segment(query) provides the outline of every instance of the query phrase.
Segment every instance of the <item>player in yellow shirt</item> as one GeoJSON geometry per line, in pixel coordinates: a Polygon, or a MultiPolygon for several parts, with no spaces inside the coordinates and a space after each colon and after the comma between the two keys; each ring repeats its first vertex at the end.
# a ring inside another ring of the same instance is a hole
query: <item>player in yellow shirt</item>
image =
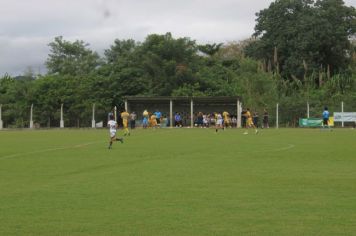
{"type": "Polygon", "coordinates": [[[224,111],[222,115],[223,115],[224,123],[224,129],[230,126],[230,116],[228,112],[226,111],[224,111]]]}
{"type": "Polygon", "coordinates": [[[151,127],[156,128],[157,124],[156,115],[154,114],[152,114],[150,118],[150,123],[151,127]]]}
{"type": "Polygon", "coordinates": [[[121,117],[123,122],[124,135],[127,136],[125,135],[130,135],[130,132],[128,128],[128,121],[130,116],[128,112],[125,110],[121,113],[121,117]]]}
{"type": "Polygon", "coordinates": [[[246,118],[246,128],[247,128],[244,134],[248,134],[248,129],[253,127],[255,130],[255,134],[259,133],[258,132],[257,128],[256,127],[253,122],[251,112],[250,114],[250,110],[248,107],[247,110],[245,114],[246,118]]]}

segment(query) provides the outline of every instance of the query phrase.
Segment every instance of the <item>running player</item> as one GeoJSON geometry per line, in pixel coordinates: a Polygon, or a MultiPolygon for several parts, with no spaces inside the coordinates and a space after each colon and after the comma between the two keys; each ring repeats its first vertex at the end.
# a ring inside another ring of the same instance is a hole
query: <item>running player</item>
{"type": "Polygon", "coordinates": [[[128,121],[130,116],[128,112],[125,110],[121,113],[121,117],[123,122],[124,134],[124,136],[129,135],[130,137],[130,132],[128,128],[128,121]]]}
{"type": "Polygon", "coordinates": [[[230,127],[231,123],[230,125],[230,114],[226,111],[224,111],[222,115],[223,115],[224,123],[224,129],[228,127],[230,127]]]}
{"type": "Polygon", "coordinates": [[[223,118],[221,114],[219,113],[217,113],[216,116],[216,131],[217,133],[219,128],[222,129],[223,127],[223,118]]]}
{"type": "Polygon", "coordinates": [[[109,125],[107,125],[109,129],[110,137],[109,149],[112,149],[112,145],[113,141],[121,141],[119,142],[123,143],[123,138],[116,138],[117,123],[114,119],[114,117],[111,113],[109,116],[110,121],[109,119],[108,124],[109,125]]]}
{"type": "Polygon", "coordinates": [[[250,110],[248,107],[245,114],[246,118],[246,130],[244,134],[248,134],[248,129],[253,127],[255,130],[255,134],[259,133],[258,132],[258,131],[252,120],[252,116],[251,115],[250,110]]]}

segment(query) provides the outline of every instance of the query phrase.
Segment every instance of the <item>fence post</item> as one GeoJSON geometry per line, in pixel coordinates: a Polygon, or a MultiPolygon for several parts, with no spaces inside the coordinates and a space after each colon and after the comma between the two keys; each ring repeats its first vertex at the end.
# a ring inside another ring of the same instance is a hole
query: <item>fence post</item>
{"type": "Polygon", "coordinates": [[[117,121],[117,108],[115,105],[114,110],[114,116],[116,123],[117,121]]]}
{"type": "Polygon", "coordinates": [[[278,130],[279,126],[279,103],[277,103],[276,108],[276,127],[278,130]]]}
{"type": "Polygon", "coordinates": [[[128,110],[128,101],[126,99],[124,103],[126,112],[130,112],[128,110]]]}
{"type": "Polygon", "coordinates": [[[240,123],[241,119],[241,115],[240,106],[240,102],[241,101],[237,100],[237,122],[236,127],[239,128],[241,127],[241,121],[240,123]]]}
{"type": "Polygon", "coordinates": [[[92,109],[92,128],[95,128],[96,123],[95,125],[96,122],[95,121],[95,104],[94,102],[92,109]]]}
{"type": "Polygon", "coordinates": [[[238,108],[239,108],[237,116],[238,117],[237,120],[237,128],[241,128],[242,126],[242,113],[241,115],[242,109],[242,104],[239,100],[239,103],[238,108]]]}
{"type": "Polygon", "coordinates": [[[31,104],[30,119],[30,129],[33,129],[33,104],[31,104]]]}
{"type": "MultiPolygon", "coordinates": [[[[342,101],[341,106],[341,110],[343,114],[344,111],[344,102],[342,101]]],[[[342,126],[344,129],[344,121],[342,121],[342,126]]]]}
{"type": "Polygon", "coordinates": [[[170,126],[172,129],[173,125],[173,102],[171,98],[170,101],[170,118],[169,116],[170,122],[170,126]]]}
{"type": "Polygon", "coordinates": [[[0,104],[0,130],[3,129],[3,125],[2,116],[2,104],[0,104]]]}
{"type": "Polygon", "coordinates": [[[193,106],[193,98],[191,98],[191,128],[195,127],[194,126],[194,120],[193,113],[194,115],[193,111],[194,113],[193,106]]]}
{"type": "Polygon", "coordinates": [[[309,120],[310,116],[310,111],[309,102],[307,102],[307,117],[309,120]]]}
{"type": "Polygon", "coordinates": [[[64,128],[63,112],[63,102],[61,105],[61,115],[60,119],[61,117],[60,122],[60,128],[64,128]]]}

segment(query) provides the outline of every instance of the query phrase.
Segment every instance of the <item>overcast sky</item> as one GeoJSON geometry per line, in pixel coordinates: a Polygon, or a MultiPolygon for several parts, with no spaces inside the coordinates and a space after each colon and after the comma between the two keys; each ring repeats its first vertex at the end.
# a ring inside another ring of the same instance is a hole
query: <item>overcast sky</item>
{"type": "MultiPolygon", "coordinates": [[[[80,39],[90,44],[90,48],[100,53],[111,46],[115,39],[133,39],[137,41],[143,41],[148,34],[154,33],[163,34],[171,31],[174,37],[189,37],[201,43],[216,43],[243,40],[252,35],[255,22],[255,13],[269,6],[273,0],[163,0],[0,0],[0,77],[7,72],[11,75],[23,74],[30,66],[35,73],[45,73],[44,63],[49,52],[48,44],[57,36],[63,36],[65,40],[73,40],[80,39]]],[[[347,5],[356,6],[356,0],[344,0],[347,5]]]]}

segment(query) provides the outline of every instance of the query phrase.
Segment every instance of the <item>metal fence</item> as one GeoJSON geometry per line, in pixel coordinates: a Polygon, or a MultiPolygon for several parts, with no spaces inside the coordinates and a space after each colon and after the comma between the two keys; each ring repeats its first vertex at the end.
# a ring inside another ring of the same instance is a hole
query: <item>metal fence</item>
{"type": "MultiPolygon", "coordinates": [[[[6,106],[0,104],[0,129],[23,128],[63,128],[67,127],[72,128],[97,128],[105,125],[108,119],[107,113],[114,111],[114,108],[110,111],[95,108],[95,104],[89,109],[84,110],[81,112],[88,114],[86,119],[79,120],[76,122],[72,120],[66,112],[62,103],[56,112],[51,115],[52,120],[44,124],[37,121],[36,117],[40,116],[44,112],[37,110],[33,105],[23,112],[22,116],[16,117],[11,110],[6,110],[6,106]],[[11,118],[7,117],[11,114],[11,118]]],[[[299,118],[321,118],[324,107],[327,106],[331,116],[336,112],[356,112],[356,103],[339,101],[332,104],[320,104],[320,102],[315,102],[311,101],[306,103],[296,101],[289,103],[288,101],[283,103],[271,104],[267,107],[254,108],[250,108],[251,114],[257,118],[257,124],[260,128],[263,124],[263,118],[266,109],[268,116],[268,123],[270,128],[291,127],[299,127],[299,118]]],[[[209,107],[209,105],[204,106],[200,105],[194,112],[193,117],[188,116],[185,126],[194,126],[189,120],[195,120],[198,113],[202,111],[204,113],[222,112],[226,109],[223,107],[220,108],[215,106],[209,107]]],[[[344,127],[355,126],[355,123],[340,122],[336,122],[335,127],[344,127]]],[[[144,107],[153,112],[160,107],[152,102],[151,107],[144,107]]],[[[142,111],[136,110],[138,117],[137,124],[140,124],[142,111]]],[[[121,110],[116,110],[119,124],[120,122],[120,114],[121,110]]],[[[230,112],[231,116],[238,117],[236,112],[230,112]]],[[[169,114],[163,113],[163,117],[169,118],[169,114]]],[[[243,119],[238,121],[243,126],[243,119]]],[[[244,110],[244,106],[242,103],[241,110],[244,110]]]]}

